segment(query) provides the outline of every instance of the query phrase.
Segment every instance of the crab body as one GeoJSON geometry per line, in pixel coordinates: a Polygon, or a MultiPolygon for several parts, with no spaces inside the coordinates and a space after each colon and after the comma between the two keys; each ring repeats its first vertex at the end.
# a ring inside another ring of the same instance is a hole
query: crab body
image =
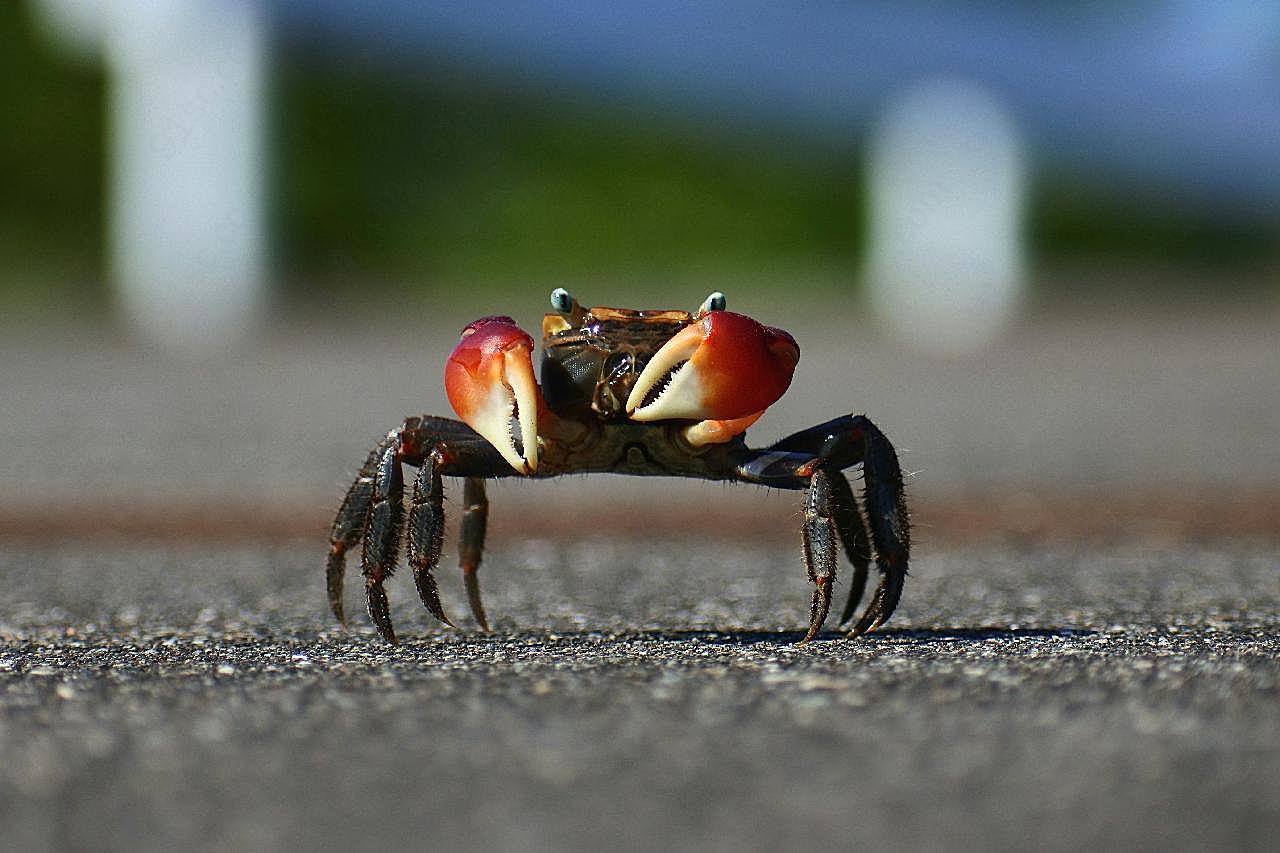
{"type": "Polygon", "coordinates": [[[422,601],[435,617],[452,626],[441,604],[434,576],[443,539],[443,475],[465,478],[460,556],[472,612],[480,626],[488,630],[477,578],[487,519],[484,479],[511,476],[543,478],[569,473],[610,473],[743,481],[804,491],[803,556],[814,589],[806,641],[816,636],[828,616],[839,546],[855,569],[842,623],[850,620],[861,598],[873,556],[882,578],[870,605],[849,633],[852,637],[878,627],[896,608],[908,567],[909,528],[897,455],[886,437],[863,415],[846,415],[795,434],[763,449],[748,447],[744,433],[788,388],[800,351],[790,334],[725,309],[724,295],[714,292],[695,313],[582,307],[565,291],[557,288],[542,326],[541,383],[533,377],[533,339],[508,316],[488,316],[467,325],[445,368],[445,390],[461,422],[429,416],[409,417],[372,450],[335,518],[327,570],[329,597],[335,615],[343,622],[342,589],[346,551],[359,543],[370,614],[384,638],[395,641],[383,582],[395,568],[402,538],[422,601]],[[866,484],[861,509],[842,470],[860,463],[866,484]],[[405,508],[402,464],[419,467],[409,507],[405,508]]]}

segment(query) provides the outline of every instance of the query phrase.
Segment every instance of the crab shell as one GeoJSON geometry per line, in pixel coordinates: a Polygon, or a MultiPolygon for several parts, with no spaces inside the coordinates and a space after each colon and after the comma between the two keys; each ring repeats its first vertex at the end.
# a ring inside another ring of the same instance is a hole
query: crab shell
{"type": "MultiPolygon", "coordinates": [[[[469,323],[447,363],[444,380],[449,400],[460,419],[489,441],[518,473],[531,474],[537,470],[539,437],[546,438],[557,420],[591,418],[649,423],[688,421],[679,432],[692,447],[724,442],[740,434],[787,390],[800,355],[798,345],[786,331],[762,325],[748,316],[724,310],[645,312],[609,308],[592,308],[573,319],[628,318],[632,332],[608,343],[630,354],[630,372],[621,388],[626,403],[588,414],[555,412],[547,406],[535,379],[532,361],[533,339],[506,316],[491,316],[469,323]]],[[[575,330],[563,316],[548,314],[543,332],[575,330]]],[[[602,390],[612,381],[602,374],[585,378],[602,390]]],[[[544,347],[553,342],[546,334],[544,347]]]]}

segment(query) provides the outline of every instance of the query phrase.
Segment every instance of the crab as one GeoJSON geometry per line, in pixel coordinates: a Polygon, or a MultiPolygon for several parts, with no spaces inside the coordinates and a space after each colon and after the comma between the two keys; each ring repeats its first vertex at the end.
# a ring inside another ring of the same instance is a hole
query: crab
{"type": "Polygon", "coordinates": [[[326,569],[328,600],[336,619],[345,626],[343,591],[346,553],[359,543],[369,616],[386,642],[397,643],[384,584],[396,568],[402,539],[418,593],[427,610],[444,625],[456,627],[442,606],[436,578],[444,531],[443,476],[464,479],[459,551],[462,576],[473,617],[482,630],[490,631],[478,581],[488,513],[485,480],[506,477],[540,478],[598,472],[736,481],[803,491],[802,558],[813,589],[805,643],[817,636],[830,611],[840,546],[853,567],[851,587],[839,624],[848,624],[863,597],[873,556],[880,577],[877,590],[847,636],[856,637],[883,625],[897,607],[909,566],[909,524],[900,466],[893,445],[865,415],[845,414],[755,450],[746,444],[744,431],[786,392],[799,358],[799,347],[789,333],[727,310],[723,293],[712,293],[696,312],[584,307],[563,288],[555,289],[542,325],[541,385],[534,379],[532,338],[507,316],[488,316],[467,324],[444,369],[445,388],[459,421],[427,415],[408,417],[374,446],[346,494],[333,525],[326,569]],[[860,508],[843,470],[862,466],[864,486],[860,508]],[[406,512],[404,464],[418,468],[406,512]]]}

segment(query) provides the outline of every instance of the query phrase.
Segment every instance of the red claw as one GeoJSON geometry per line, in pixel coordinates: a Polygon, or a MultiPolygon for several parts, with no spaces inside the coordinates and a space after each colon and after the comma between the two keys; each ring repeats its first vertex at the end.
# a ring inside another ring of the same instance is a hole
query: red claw
{"type": "MultiPolygon", "coordinates": [[[[787,332],[763,325],[747,316],[727,311],[710,311],[672,337],[654,356],[640,374],[627,401],[628,415],[638,421],[678,419],[750,422],[783,395],[789,385],[799,357],[799,347],[787,332]]],[[[728,440],[724,428],[692,430],[686,435],[697,443],[728,440]]]]}
{"type": "Polygon", "coordinates": [[[491,316],[474,321],[463,329],[461,339],[446,363],[444,381],[449,400],[458,417],[490,442],[517,471],[527,474],[535,472],[538,464],[537,416],[541,401],[532,366],[533,339],[506,316],[491,316]]]}

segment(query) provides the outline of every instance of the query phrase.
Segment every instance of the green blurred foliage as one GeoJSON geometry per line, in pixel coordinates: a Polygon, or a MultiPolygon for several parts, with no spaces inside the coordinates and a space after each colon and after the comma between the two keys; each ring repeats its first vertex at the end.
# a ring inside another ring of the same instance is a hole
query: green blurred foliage
{"type": "MultiPolygon", "coordinates": [[[[404,80],[373,63],[362,67],[298,57],[278,74],[280,218],[286,267],[318,274],[373,268],[397,278],[428,282],[562,282],[579,280],[766,283],[781,280],[846,287],[855,278],[863,246],[865,213],[859,152],[814,139],[720,134],[705,125],[594,103],[554,101],[447,74],[404,80]]],[[[1273,258],[1274,229],[1251,219],[1232,220],[1132,188],[1124,191],[1040,164],[1029,210],[1028,236],[1033,254],[1042,261],[1228,267],[1256,266],[1273,258]]]]}
{"type": "Polygon", "coordinates": [[[1173,266],[1227,270],[1270,266],[1276,259],[1280,218],[1269,222],[1244,214],[1234,218],[1219,211],[1205,211],[1177,195],[1165,197],[1152,188],[1101,186],[1084,176],[1060,174],[1049,163],[1037,172],[1028,226],[1033,248],[1040,257],[1099,262],[1108,259],[1126,265],[1149,267],[1173,266]]]}
{"type": "MultiPolygon", "coordinates": [[[[664,282],[682,296],[727,284],[740,288],[782,282],[816,288],[845,287],[856,281],[865,217],[858,150],[810,138],[716,132],[712,122],[698,122],[592,101],[549,100],[533,91],[426,69],[414,74],[382,63],[293,52],[276,57],[269,121],[273,132],[272,214],[277,268],[287,293],[432,291],[459,285],[518,286],[605,281],[621,286],[664,282]]],[[[0,2],[0,277],[0,288],[19,299],[102,302],[105,110],[107,86],[100,65],[73,61],[55,51],[34,27],[26,4],[0,2]]],[[[1239,267],[1274,260],[1274,223],[1240,222],[1052,171],[1052,164],[1040,164],[1027,234],[1037,260],[1239,267]]]]}
{"type": "Polygon", "coordinates": [[[608,279],[630,280],[761,277],[779,269],[850,270],[858,256],[861,227],[856,169],[848,161],[742,138],[728,140],[654,116],[630,114],[593,104],[549,103],[443,77],[397,88],[376,68],[360,70],[317,63],[284,68],[278,76],[280,237],[285,264],[294,269],[341,268],[346,257],[396,276],[437,282],[608,279]]]}
{"type": "Polygon", "coordinates": [[[34,26],[27,3],[5,2],[0,4],[0,291],[24,300],[55,303],[70,294],[87,301],[101,298],[100,269],[103,252],[104,198],[103,130],[106,93],[104,74],[99,66],[74,63],[54,54],[34,26]]]}

